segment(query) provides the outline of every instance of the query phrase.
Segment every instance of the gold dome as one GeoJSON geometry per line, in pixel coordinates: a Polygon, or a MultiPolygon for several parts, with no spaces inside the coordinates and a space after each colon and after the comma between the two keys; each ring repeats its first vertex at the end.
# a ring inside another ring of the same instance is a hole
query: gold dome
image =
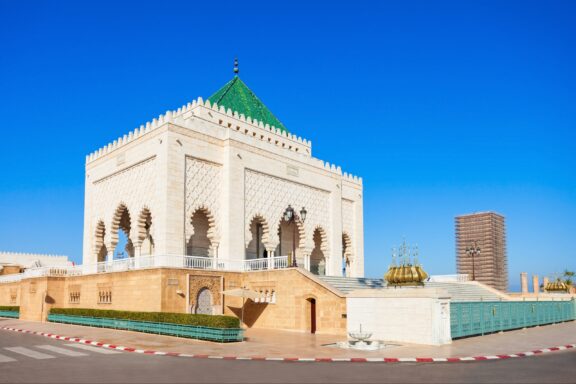
{"type": "Polygon", "coordinates": [[[418,252],[418,246],[411,248],[407,246],[405,240],[399,248],[399,256],[401,260],[399,267],[396,264],[396,258],[397,256],[395,247],[392,250],[392,263],[389,267],[388,271],[385,273],[384,278],[387,282],[389,286],[411,286],[424,285],[423,282],[428,278],[428,274],[421,267],[417,260],[418,252]]]}
{"type": "Polygon", "coordinates": [[[555,280],[557,281],[547,283],[545,287],[544,286],[545,291],[550,292],[568,292],[568,286],[560,279],[555,280]]]}
{"type": "Polygon", "coordinates": [[[407,264],[400,266],[390,266],[384,277],[387,282],[389,286],[410,286],[423,285],[424,280],[428,277],[428,274],[424,271],[420,265],[415,265],[407,264]]]}

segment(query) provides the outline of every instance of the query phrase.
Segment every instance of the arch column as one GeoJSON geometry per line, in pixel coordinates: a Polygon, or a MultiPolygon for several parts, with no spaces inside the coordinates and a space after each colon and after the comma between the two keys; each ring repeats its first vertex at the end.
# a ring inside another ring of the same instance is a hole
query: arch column
{"type": "Polygon", "coordinates": [[[133,225],[130,232],[130,238],[135,240],[133,242],[132,240],[134,262],[134,266],[137,270],[139,268],[140,264],[141,251],[142,241],[140,238],[140,223],[141,222],[137,221],[136,225],[133,225]]]}
{"type": "Polygon", "coordinates": [[[106,243],[107,253],[106,262],[110,265],[113,261],[114,252],[116,245],[111,242],[106,243]]]}
{"type": "Polygon", "coordinates": [[[265,245],[264,243],[268,256],[268,269],[274,269],[274,260],[276,247],[278,246],[278,243],[273,243],[269,241],[265,245]]]}
{"type": "Polygon", "coordinates": [[[310,271],[310,256],[311,252],[305,251],[304,254],[304,269],[307,269],[305,270],[310,271]]]}

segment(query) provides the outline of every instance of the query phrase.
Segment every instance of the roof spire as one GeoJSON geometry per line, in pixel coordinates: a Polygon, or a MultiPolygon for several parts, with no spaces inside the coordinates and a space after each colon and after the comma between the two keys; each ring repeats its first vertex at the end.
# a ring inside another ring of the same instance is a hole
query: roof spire
{"type": "Polygon", "coordinates": [[[234,60],[234,74],[237,75],[238,75],[239,71],[238,64],[238,60],[236,57],[234,60]]]}

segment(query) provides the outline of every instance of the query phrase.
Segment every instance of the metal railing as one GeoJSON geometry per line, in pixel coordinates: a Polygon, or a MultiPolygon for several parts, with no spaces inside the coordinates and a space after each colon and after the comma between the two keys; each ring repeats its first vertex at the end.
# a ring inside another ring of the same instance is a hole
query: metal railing
{"type": "Polygon", "coordinates": [[[53,314],[48,314],[48,321],[59,323],[72,324],[104,328],[118,329],[149,333],[189,338],[222,342],[234,342],[243,340],[243,330],[239,328],[217,328],[187,325],[172,323],[161,323],[142,321],[120,319],[53,314]]]}
{"type": "Polygon", "coordinates": [[[53,277],[76,276],[86,275],[109,272],[119,272],[161,267],[229,271],[240,272],[288,268],[288,256],[280,256],[268,258],[241,260],[233,260],[198,256],[176,255],[152,255],[132,258],[119,259],[91,264],[57,267],[43,267],[26,269],[25,273],[0,276],[0,283],[16,282],[26,278],[51,276],[53,277]]]}
{"type": "Polygon", "coordinates": [[[458,302],[450,304],[451,334],[452,338],[486,334],[508,330],[567,321],[576,320],[576,301],[572,299],[563,301],[539,301],[535,302],[505,301],[497,302],[493,301],[481,302],[458,302]]]}
{"type": "Polygon", "coordinates": [[[19,311],[14,311],[0,310],[0,317],[9,318],[14,318],[18,319],[19,317],[19,311]]]}

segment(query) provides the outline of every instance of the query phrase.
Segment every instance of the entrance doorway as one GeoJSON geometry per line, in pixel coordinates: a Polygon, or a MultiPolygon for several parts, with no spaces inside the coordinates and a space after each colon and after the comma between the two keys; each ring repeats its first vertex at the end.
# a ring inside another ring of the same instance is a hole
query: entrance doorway
{"type": "Polygon", "coordinates": [[[310,318],[310,333],[315,335],[316,331],[316,299],[312,298],[307,299],[307,300],[309,304],[310,312],[309,314],[310,318]]]}
{"type": "Polygon", "coordinates": [[[200,314],[213,315],[212,304],[212,296],[211,291],[207,288],[202,288],[199,292],[197,296],[196,308],[195,313],[200,314]]]}

